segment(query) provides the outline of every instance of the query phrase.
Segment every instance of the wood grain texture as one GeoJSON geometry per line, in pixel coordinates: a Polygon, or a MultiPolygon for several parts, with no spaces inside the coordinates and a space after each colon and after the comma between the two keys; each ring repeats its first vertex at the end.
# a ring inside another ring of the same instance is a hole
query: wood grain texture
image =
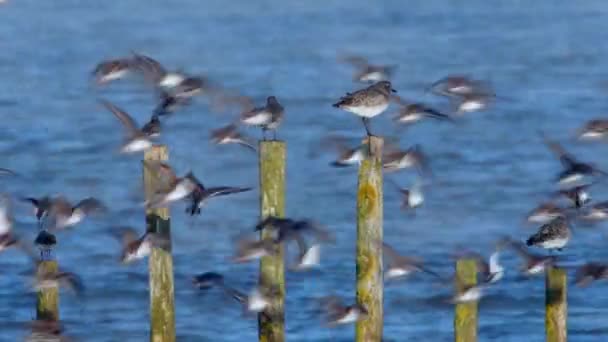
{"type": "Polygon", "coordinates": [[[382,247],[378,242],[383,240],[383,198],[382,157],[383,139],[378,137],[371,137],[362,148],[369,148],[371,153],[361,162],[358,178],[357,207],[357,239],[356,252],[357,302],[365,307],[368,312],[368,318],[356,322],[356,342],[378,342],[382,340],[383,328],[383,282],[382,247]]]}
{"type": "MultiPolygon", "coordinates": [[[[146,231],[156,233],[169,241],[166,250],[154,247],[151,252],[149,259],[150,316],[150,342],[172,342],[176,341],[175,324],[174,291],[174,284],[173,265],[171,252],[170,225],[169,212],[168,208],[146,210],[146,231]]],[[[146,198],[150,198],[161,186],[158,182],[159,177],[150,170],[144,167],[144,182],[146,198]]],[[[168,161],[168,151],[165,145],[156,145],[145,153],[144,160],[163,161],[168,161]]]]}
{"type": "Polygon", "coordinates": [[[546,315],[545,319],[546,327],[546,342],[563,342],[567,341],[567,274],[564,269],[556,268],[550,268],[546,274],[546,315]]]}
{"type": "MultiPolygon", "coordinates": [[[[460,303],[455,306],[454,327],[455,342],[472,342],[477,341],[478,319],[478,302],[469,302],[467,303],[460,303]]],[[[477,260],[468,258],[458,260],[456,266],[456,289],[459,293],[465,288],[477,284],[477,260]]]]}
{"type": "MultiPolygon", "coordinates": [[[[285,217],[285,178],[286,156],[286,144],[281,141],[261,141],[259,145],[260,208],[262,219],[270,215],[280,217],[285,217]]],[[[273,290],[272,302],[269,309],[258,315],[259,333],[259,341],[268,342],[280,342],[285,341],[284,320],[285,276],[283,253],[283,246],[276,255],[262,257],[260,264],[260,274],[259,283],[261,288],[273,290]]],[[[264,228],[261,233],[261,239],[272,238],[272,233],[264,228]]]]}
{"type": "MultiPolygon", "coordinates": [[[[55,287],[42,289],[37,293],[36,318],[40,320],[59,320],[59,290],[55,287]]],[[[44,259],[38,265],[37,272],[39,275],[44,274],[50,274],[58,272],[58,265],[57,261],[51,258],[44,259]]]]}

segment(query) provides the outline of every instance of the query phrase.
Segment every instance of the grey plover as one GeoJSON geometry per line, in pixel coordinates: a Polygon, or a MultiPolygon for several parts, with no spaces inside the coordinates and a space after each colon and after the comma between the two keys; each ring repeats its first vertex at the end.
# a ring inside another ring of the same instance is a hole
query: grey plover
{"type": "Polygon", "coordinates": [[[396,65],[378,65],[370,64],[367,59],[360,56],[348,55],[339,56],[339,61],[350,64],[356,68],[356,71],[353,76],[353,80],[355,81],[367,83],[383,81],[388,81],[396,69],[396,65]]]}
{"type": "Polygon", "coordinates": [[[578,268],[575,274],[574,283],[577,286],[581,287],[585,287],[594,281],[605,279],[608,279],[608,265],[603,263],[593,262],[588,262],[578,268]]]}
{"type": "Polygon", "coordinates": [[[387,172],[392,172],[413,167],[420,173],[418,174],[427,176],[432,174],[430,168],[428,160],[420,145],[417,144],[405,150],[401,150],[396,147],[390,147],[388,144],[383,157],[383,169],[387,172]]]}
{"type": "Polygon", "coordinates": [[[524,275],[531,276],[540,274],[546,272],[544,271],[553,266],[557,260],[556,256],[549,256],[541,255],[530,252],[526,246],[519,241],[508,239],[508,246],[510,247],[522,258],[523,262],[521,269],[521,271],[524,275]]]}
{"type": "Polygon", "coordinates": [[[326,296],[319,299],[321,307],[325,314],[325,318],[327,326],[333,326],[345,324],[350,324],[367,318],[369,313],[365,306],[357,303],[350,305],[345,305],[339,297],[331,295],[332,296],[326,296]]]}
{"type": "Polygon", "coordinates": [[[423,266],[422,260],[418,258],[404,256],[399,253],[392,247],[388,244],[384,242],[378,242],[376,243],[382,247],[383,254],[387,260],[383,278],[387,281],[405,277],[415,272],[424,272],[439,278],[441,277],[436,273],[423,266]]]}
{"type": "Polygon", "coordinates": [[[97,64],[94,69],[92,73],[96,83],[100,85],[108,83],[112,81],[120,79],[126,76],[133,67],[133,59],[130,55],[129,57],[116,58],[112,59],[104,60],[97,64]]]}
{"type": "Polygon", "coordinates": [[[536,233],[529,237],[526,243],[529,246],[537,246],[545,249],[562,251],[561,250],[566,246],[570,239],[571,235],[568,219],[565,217],[560,216],[541,226],[536,233]]]}
{"type": "Polygon", "coordinates": [[[558,175],[557,180],[560,185],[572,185],[581,182],[585,177],[599,176],[604,176],[608,175],[606,172],[598,169],[592,164],[579,161],[571,154],[566,151],[559,143],[550,139],[540,130],[539,133],[544,142],[549,148],[559,159],[562,165],[563,169],[558,175]]]}
{"type": "Polygon", "coordinates": [[[151,135],[149,132],[145,132],[141,129],[137,127],[137,125],[133,119],[128,113],[106,100],[100,100],[100,102],[104,107],[114,114],[117,119],[121,122],[126,131],[126,138],[122,145],[121,150],[122,153],[132,153],[141,152],[151,148],[153,144],[150,139],[151,135]]]}
{"type": "Polygon", "coordinates": [[[263,132],[263,139],[266,140],[266,131],[270,130],[273,131],[273,139],[276,139],[276,130],[283,120],[284,114],[284,108],[275,96],[269,96],[266,100],[266,105],[261,107],[257,107],[241,113],[240,120],[242,124],[261,127],[263,132]]]}
{"type": "Polygon", "coordinates": [[[237,125],[233,124],[228,125],[211,131],[211,138],[212,142],[219,145],[232,144],[237,144],[245,147],[253,151],[257,150],[253,143],[252,143],[248,137],[238,131],[237,125]]]}
{"type": "Polygon", "coordinates": [[[577,135],[578,139],[583,140],[602,140],[608,137],[608,119],[592,119],[584,124],[578,131],[577,135]]]}
{"type": "Polygon", "coordinates": [[[51,204],[48,210],[49,225],[49,230],[59,230],[69,228],[75,226],[91,214],[99,213],[103,213],[107,211],[107,207],[102,202],[95,198],[91,197],[86,198],[73,205],[63,196],[58,196],[51,199],[51,204]]]}
{"type": "Polygon", "coordinates": [[[342,109],[361,117],[368,136],[372,136],[369,124],[370,119],[382,113],[388,108],[391,98],[391,93],[396,92],[389,81],[380,81],[369,86],[369,87],[356,91],[352,93],[348,93],[344,96],[340,98],[338,102],[333,104],[334,107],[342,109]]]}

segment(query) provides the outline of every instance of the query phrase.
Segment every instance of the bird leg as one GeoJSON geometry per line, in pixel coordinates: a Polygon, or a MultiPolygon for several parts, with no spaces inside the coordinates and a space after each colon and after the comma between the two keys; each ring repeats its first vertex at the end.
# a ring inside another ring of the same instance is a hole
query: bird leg
{"type": "Polygon", "coordinates": [[[264,125],[262,128],[263,137],[262,140],[265,141],[266,141],[266,133],[267,129],[264,125]]]}
{"type": "Polygon", "coordinates": [[[372,136],[374,136],[371,132],[369,120],[369,118],[363,117],[362,116],[362,121],[364,125],[367,135],[371,137],[372,136]]]}

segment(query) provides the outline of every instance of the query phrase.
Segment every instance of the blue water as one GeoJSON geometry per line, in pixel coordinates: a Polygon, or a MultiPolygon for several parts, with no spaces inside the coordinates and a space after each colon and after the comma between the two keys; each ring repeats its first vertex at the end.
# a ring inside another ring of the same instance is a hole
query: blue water
{"type": "MultiPolygon", "coordinates": [[[[124,268],[117,263],[118,245],[106,231],[111,225],[132,225],[143,230],[140,157],[117,154],[122,132],[115,119],[95,102],[104,96],[132,113],[140,123],[146,120],[155,102],[151,91],[137,82],[120,81],[100,91],[91,87],[88,76],[96,62],[136,50],[154,57],[167,65],[199,73],[261,101],[272,93],[286,105],[286,118],[278,135],[288,143],[287,180],[287,215],[316,218],[336,232],[337,243],[323,250],[323,268],[317,273],[287,275],[286,329],[288,341],[352,341],[354,327],[326,328],[316,310],[314,298],[333,292],[351,301],[354,297],[355,273],[354,258],[356,169],[331,169],[327,164],[331,157],[311,158],[309,152],[324,134],[335,131],[357,139],[364,132],[358,118],[330,107],[333,100],[354,88],[349,67],[335,62],[337,51],[359,53],[378,63],[399,64],[393,83],[402,96],[445,107],[445,101],[422,93],[425,85],[449,73],[466,73],[492,82],[502,97],[485,113],[474,113],[458,125],[423,123],[405,130],[394,128],[387,114],[374,119],[374,131],[399,137],[403,147],[419,142],[430,157],[437,180],[427,193],[427,202],[412,218],[399,211],[399,195],[390,187],[385,187],[384,238],[402,252],[420,256],[436,269],[449,275],[453,268],[450,253],[460,244],[488,255],[496,238],[505,233],[522,240],[534,230],[523,224],[524,215],[553,189],[552,180],[560,164],[540,142],[535,130],[543,129],[582,158],[608,168],[602,157],[608,148],[601,144],[582,145],[572,141],[574,130],[589,118],[606,115],[608,5],[603,1],[466,1],[273,1],[66,1],[10,0],[0,7],[0,111],[4,119],[0,129],[1,166],[17,170],[23,177],[0,179],[2,190],[17,195],[65,194],[73,201],[93,194],[111,206],[110,215],[86,221],[74,231],[60,234],[57,256],[61,265],[82,275],[88,289],[85,303],[62,291],[60,313],[70,335],[84,341],[146,341],[148,334],[147,262],[124,268]]],[[[229,282],[244,290],[256,283],[257,264],[234,265],[227,262],[233,234],[251,229],[258,216],[257,191],[210,202],[199,219],[185,217],[182,206],[174,206],[172,217],[175,270],[176,318],[178,341],[251,341],[257,338],[256,319],[242,318],[239,306],[215,291],[203,296],[191,287],[190,276],[212,270],[224,273],[229,282]]],[[[257,185],[257,161],[251,153],[237,147],[215,147],[208,142],[208,131],[231,121],[235,113],[215,114],[201,99],[167,121],[162,141],[169,145],[171,162],[180,173],[192,169],[206,185],[257,185]]],[[[510,271],[480,304],[479,341],[542,341],[544,337],[544,282],[542,277],[525,282],[517,280],[517,258],[511,253],[503,257],[510,271]]],[[[434,286],[428,278],[421,275],[385,289],[385,335],[388,341],[452,341],[453,307],[442,303],[450,289],[434,286]]],[[[18,324],[33,318],[35,301],[23,276],[17,275],[29,267],[27,259],[15,250],[0,255],[0,309],[2,341],[20,340],[27,332],[18,324]]],[[[608,312],[608,298],[603,296],[605,283],[583,290],[572,288],[569,292],[569,332],[571,341],[602,341],[608,339],[603,318],[608,312]]],[[[576,231],[566,253],[578,261],[607,259],[606,238],[600,228],[576,231]]],[[[15,203],[18,232],[33,239],[36,230],[29,206],[15,203]]],[[[392,176],[405,186],[413,179],[412,171],[392,176]]],[[[608,200],[599,184],[591,193],[595,200],[608,200]]]]}

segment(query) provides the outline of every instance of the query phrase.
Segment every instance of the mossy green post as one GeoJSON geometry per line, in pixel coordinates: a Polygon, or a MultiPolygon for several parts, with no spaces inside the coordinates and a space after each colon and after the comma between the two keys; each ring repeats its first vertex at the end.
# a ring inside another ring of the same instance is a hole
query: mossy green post
{"type": "MultiPolygon", "coordinates": [[[[259,145],[259,165],[261,215],[262,219],[269,216],[285,217],[285,184],[286,144],[281,141],[261,141],[259,145]]],[[[273,291],[272,302],[269,308],[258,316],[259,330],[259,342],[280,342],[285,341],[284,320],[285,277],[284,270],[283,247],[281,246],[279,252],[275,255],[262,257],[260,264],[260,274],[259,283],[261,288],[273,291]]],[[[272,238],[272,233],[265,229],[261,233],[261,239],[272,238]]]]}
{"type": "Polygon", "coordinates": [[[566,270],[559,268],[551,268],[546,273],[546,317],[545,321],[546,325],[546,342],[567,342],[567,275],[566,270]]]}
{"type": "MultiPolygon", "coordinates": [[[[55,321],[59,320],[59,291],[57,287],[52,287],[48,288],[42,289],[37,293],[36,318],[39,320],[51,320],[55,321]]],[[[58,272],[58,265],[51,251],[48,250],[41,253],[41,260],[38,266],[37,271],[38,275],[47,274],[52,274],[58,272]]]]}
{"type": "Polygon", "coordinates": [[[383,284],[382,247],[380,243],[383,239],[383,195],[382,158],[383,139],[379,137],[371,137],[364,142],[363,148],[370,152],[362,162],[359,169],[357,199],[357,241],[356,254],[357,302],[368,310],[368,318],[356,322],[356,342],[381,342],[383,333],[383,284]]]}
{"type": "MultiPolygon", "coordinates": [[[[455,340],[457,342],[473,342],[477,341],[478,318],[478,302],[474,302],[460,303],[456,305],[455,310],[454,324],[455,340]]],[[[477,262],[475,259],[465,258],[457,261],[456,268],[456,289],[459,294],[466,288],[477,284],[477,262]]]]}
{"type": "MultiPolygon", "coordinates": [[[[157,209],[146,210],[146,228],[148,232],[153,232],[170,241],[164,249],[153,247],[149,259],[150,314],[150,342],[172,342],[176,341],[175,326],[174,287],[173,265],[171,252],[169,208],[159,208],[157,209]]],[[[154,193],[162,187],[159,181],[160,177],[144,166],[144,182],[146,198],[150,198],[154,193]]],[[[152,161],[168,161],[168,151],[165,145],[155,145],[145,153],[144,159],[152,161]]]]}

